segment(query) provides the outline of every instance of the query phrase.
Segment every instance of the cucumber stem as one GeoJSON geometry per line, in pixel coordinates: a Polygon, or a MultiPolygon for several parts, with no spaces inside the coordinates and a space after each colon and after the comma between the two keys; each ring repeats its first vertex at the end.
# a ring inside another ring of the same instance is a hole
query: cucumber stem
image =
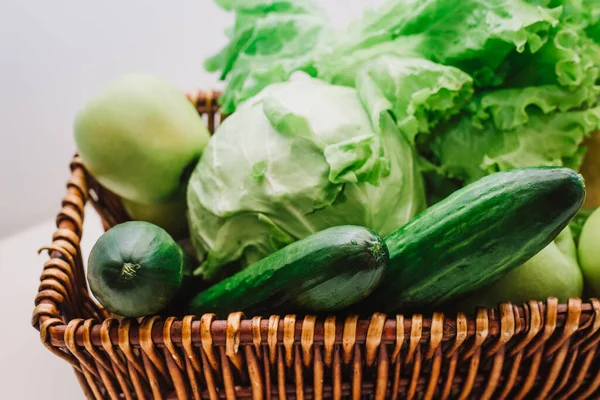
{"type": "Polygon", "coordinates": [[[141,267],[139,264],[129,263],[124,263],[123,266],[121,273],[121,279],[124,281],[129,281],[134,279],[136,275],[136,271],[141,267]]]}

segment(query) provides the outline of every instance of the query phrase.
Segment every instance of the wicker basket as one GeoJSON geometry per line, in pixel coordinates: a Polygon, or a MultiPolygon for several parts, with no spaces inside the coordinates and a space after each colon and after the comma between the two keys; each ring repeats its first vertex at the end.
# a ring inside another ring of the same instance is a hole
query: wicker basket
{"type": "MultiPolygon", "coordinates": [[[[105,229],[128,219],[117,196],[101,187],[85,170],[77,156],[71,162],[71,172],[52,244],[43,248],[51,256],[44,266],[32,322],[40,332],[42,342],[52,352],[71,364],[87,398],[146,398],[211,399],[226,398],[281,399],[362,398],[485,399],[558,398],[562,399],[598,397],[600,384],[600,301],[593,299],[586,303],[572,298],[567,304],[559,304],[551,297],[545,302],[530,302],[520,307],[505,302],[496,309],[479,309],[473,317],[435,313],[431,315],[395,315],[375,314],[366,321],[355,317],[277,315],[262,318],[233,313],[226,321],[216,320],[214,315],[160,318],[153,316],[137,320],[111,318],[88,294],[80,245],[85,205],[89,198],[100,215],[105,229]]],[[[212,131],[221,119],[215,101],[217,92],[197,92],[189,96],[212,131]]]]}

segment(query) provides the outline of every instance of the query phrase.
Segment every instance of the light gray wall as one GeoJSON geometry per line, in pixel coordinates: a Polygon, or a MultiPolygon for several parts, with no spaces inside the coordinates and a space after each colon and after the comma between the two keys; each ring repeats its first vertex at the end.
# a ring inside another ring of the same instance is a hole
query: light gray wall
{"type": "MultiPolygon", "coordinates": [[[[216,7],[211,0],[100,0],[0,0],[0,237],[54,217],[60,206],[68,173],[68,163],[75,150],[71,130],[74,113],[91,96],[110,80],[124,73],[142,71],[156,74],[170,81],[183,91],[199,88],[212,88],[217,84],[216,77],[203,71],[203,60],[214,53],[225,43],[224,28],[232,23],[232,16],[216,7]]],[[[340,26],[361,13],[363,8],[382,2],[369,0],[321,0],[320,4],[330,13],[334,25],[340,26]]]]}

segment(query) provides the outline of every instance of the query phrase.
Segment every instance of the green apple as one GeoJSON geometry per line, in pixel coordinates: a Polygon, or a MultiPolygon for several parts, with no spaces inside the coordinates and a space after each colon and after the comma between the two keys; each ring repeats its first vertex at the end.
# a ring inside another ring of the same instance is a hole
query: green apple
{"type": "Polygon", "coordinates": [[[586,285],[591,295],[595,297],[600,297],[600,208],[597,208],[589,217],[583,226],[579,241],[578,252],[580,264],[585,278],[586,285]]]}
{"type": "Polygon", "coordinates": [[[89,172],[105,187],[122,197],[135,202],[148,204],[168,201],[180,194],[209,139],[209,134],[200,116],[184,94],[158,77],[146,74],[130,74],[121,77],[110,83],[102,91],[77,113],[74,129],[75,139],[79,154],[89,172]]]}
{"type": "Polygon", "coordinates": [[[149,222],[161,227],[165,230],[176,240],[180,239],[189,235],[186,213],[187,209],[185,196],[184,198],[164,203],[152,204],[137,203],[123,198],[122,201],[124,209],[132,220],[149,222]]]}

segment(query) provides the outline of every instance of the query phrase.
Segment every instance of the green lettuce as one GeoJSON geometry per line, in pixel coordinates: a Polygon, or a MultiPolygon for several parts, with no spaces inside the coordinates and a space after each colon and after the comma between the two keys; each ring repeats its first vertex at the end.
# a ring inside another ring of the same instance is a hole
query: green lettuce
{"type": "Polygon", "coordinates": [[[320,40],[327,36],[329,23],[323,12],[310,0],[221,0],[216,3],[229,11],[233,11],[236,17],[234,26],[228,34],[230,41],[220,52],[205,61],[205,68],[210,72],[220,71],[220,78],[227,81],[226,89],[219,101],[223,112],[228,114],[234,111],[238,104],[253,96],[272,83],[285,81],[296,71],[302,71],[315,75],[313,53],[320,40]]]}
{"type": "Polygon", "coordinates": [[[344,35],[329,42],[335,44],[335,46],[325,46],[318,48],[315,52],[315,68],[319,78],[334,84],[355,87],[358,71],[374,60],[380,59],[385,57],[392,58],[408,58],[413,59],[418,58],[423,59],[422,55],[416,50],[422,38],[416,36],[412,37],[402,37],[397,40],[378,42],[367,45],[361,43],[354,48],[352,44],[346,44],[350,47],[344,47],[345,43],[342,41],[348,38],[348,35],[344,35]]]}
{"type": "Polygon", "coordinates": [[[458,179],[466,183],[471,183],[491,173],[515,168],[537,166],[567,166],[577,170],[582,160],[581,143],[591,132],[600,128],[600,107],[583,110],[560,112],[546,114],[536,113],[528,116],[527,122],[511,130],[499,130],[492,121],[481,121],[469,115],[464,116],[445,127],[442,133],[432,140],[431,150],[439,166],[445,176],[458,179]]]}
{"type": "Polygon", "coordinates": [[[395,49],[392,54],[413,57],[417,55],[440,64],[457,67],[472,76],[477,86],[483,87],[500,85],[504,80],[507,71],[500,68],[511,53],[536,52],[545,44],[550,29],[558,24],[562,8],[547,8],[521,0],[413,0],[403,1],[389,0],[381,8],[366,13],[364,17],[351,24],[349,28],[328,46],[323,57],[318,58],[317,67],[318,73],[328,80],[335,76],[336,63],[339,59],[343,65],[354,57],[363,58],[363,54],[383,54],[386,49],[395,49]],[[323,63],[320,59],[331,60],[323,63]]]}
{"type": "Polygon", "coordinates": [[[418,133],[429,133],[440,121],[446,121],[459,112],[470,100],[473,92],[473,82],[470,76],[456,68],[437,64],[427,60],[418,58],[400,58],[387,55],[380,57],[368,63],[364,64],[357,74],[356,81],[356,86],[367,108],[379,111],[389,111],[394,118],[400,130],[413,144],[418,133]]]}
{"type": "Polygon", "coordinates": [[[505,84],[510,87],[532,86],[552,84],[556,84],[573,89],[594,81],[598,78],[598,67],[600,63],[600,46],[586,36],[585,32],[581,30],[574,24],[566,23],[556,28],[551,30],[548,42],[535,53],[527,51],[522,54],[513,54],[505,60],[503,68],[509,71],[505,84]]]}
{"type": "Polygon", "coordinates": [[[385,235],[406,223],[425,207],[423,183],[412,147],[399,132],[391,115],[387,110],[369,109],[363,106],[355,89],[333,85],[302,75],[287,82],[272,84],[257,95],[242,103],[215,133],[190,179],[188,190],[189,219],[194,246],[202,263],[196,271],[207,279],[217,279],[227,273],[225,266],[236,260],[247,265],[298,239],[331,226],[350,224],[365,226],[385,235]]]}
{"type": "Polygon", "coordinates": [[[456,67],[472,77],[477,87],[496,86],[503,83],[510,68],[504,63],[511,53],[535,53],[546,43],[550,30],[558,24],[562,7],[548,8],[522,0],[432,0],[388,1],[380,8],[369,12],[342,31],[333,30],[323,12],[311,0],[257,0],[247,1],[221,0],[216,3],[235,14],[236,22],[230,33],[230,41],[224,49],[205,63],[209,71],[221,71],[221,78],[228,83],[220,101],[225,112],[230,113],[242,102],[251,97],[270,84],[287,80],[296,71],[302,71],[331,83],[354,87],[357,74],[366,63],[381,56],[390,56],[404,58],[424,58],[446,67],[456,67]]]}
{"type": "Polygon", "coordinates": [[[485,92],[479,95],[476,113],[479,118],[484,119],[491,118],[495,127],[500,130],[511,130],[527,123],[531,113],[539,112],[547,114],[557,111],[563,112],[571,110],[591,107],[597,105],[600,87],[591,84],[571,89],[555,85],[534,86],[525,88],[507,89],[485,92]]]}

